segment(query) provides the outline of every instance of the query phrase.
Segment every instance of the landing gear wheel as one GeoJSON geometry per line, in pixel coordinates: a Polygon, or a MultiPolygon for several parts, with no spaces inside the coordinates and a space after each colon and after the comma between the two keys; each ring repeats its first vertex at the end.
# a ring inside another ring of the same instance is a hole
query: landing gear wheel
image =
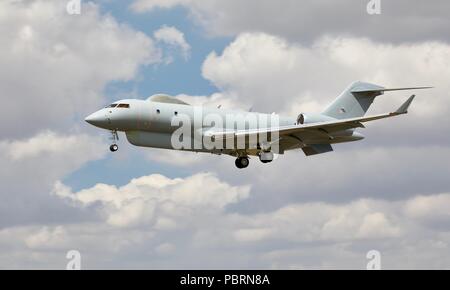
{"type": "Polygon", "coordinates": [[[235,160],[235,164],[237,168],[242,169],[248,167],[249,163],[249,161],[248,157],[240,157],[235,160]]]}
{"type": "Polygon", "coordinates": [[[118,149],[118,145],[114,144],[110,146],[110,151],[112,152],[116,152],[118,149]]]}

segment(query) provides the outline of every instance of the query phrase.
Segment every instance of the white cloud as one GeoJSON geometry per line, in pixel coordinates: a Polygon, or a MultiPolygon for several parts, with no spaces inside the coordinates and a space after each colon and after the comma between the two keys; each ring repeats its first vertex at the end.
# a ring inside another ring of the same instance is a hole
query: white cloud
{"type": "Polygon", "coordinates": [[[189,152],[188,151],[184,152],[171,150],[161,149],[155,149],[157,148],[151,150],[147,153],[145,155],[149,161],[155,161],[159,163],[171,165],[171,166],[184,167],[198,165],[208,161],[212,162],[215,160],[212,158],[217,158],[217,155],[211,156],[211,158],[208,158],[208,154],[189,152]]]}
{"type": "Polygon", "coordinates": [[[270,0],[207,0],[135,0],[131,7],[136,12],[141,13],[158,9],[169,9],[179,6],[186,8],[194,20],[198,23],[209,33],[216,36],[235,36],[245,31],[264,32],[281,36],[296,41],[309,42],[324,35],[337,35],[368,36],[374,39],[390,42],[405,42],[442,39],[449,40],[445,27],[449,26],[449,20],[445,12],[450,7],[447,0],[435,0],[432,5],[419,0],[404,0],[388,1],[382,5],[382,13],[373,17],[367,14],[366,8],[368,1],[352,0],[343,0],[338,5],[332,0],[315,1],[311,0],[303,0],[300,6],[297,0],[274,1],[270,0]]]}
{"type": "Polygon", "coordinates": [[[131,7],[135,12],[139,12],[140,13],[157,8],[162,8],[167,9],[172,8],[178,5],[187,4],[188,4],[192,1],[190,0],[140,0],[134,2],[131,7]]]}
{"type": "MultiPolygon", "coordinates": [[[[410,215],[410,204],[424,198],[420,196],[393,202],[380,199],[358,199],[346,204],[337,204],[321,202],[293,203],[275,210],[257,213],[241,213],[228,209],[233,204],[240,205],[249,195],[249,186],[232,186],[209,174],[197,174],[191,177],[171,179],[160,175],[151,175],[131,180],[129,184],[118,188],[112,185],[101,184],[73,193],[61,183],[55,187],[55,193],[60,197],[72,202],[74,206],[102,212],[104,221],[110,224],[94,223],[49,226],[17,227],[0,231],[0,246],[14,247],[11,253],[2,255],[1,261],[8,261],[13,254],[17,262],[24,261],[39,268],[58,268],[58,254],[62,259],[68,247],[82,251],[84,268],[113,267],[174,268],[216,267],[313,268],[364,268],[366,251],[376,248],[383,254],[383,268],[440,267],[450,262],[448,252],[450,237],[447,230],[434,229],[418,223],[422,217],[410,215]],[[159,220],[170,220],[174,226],[158,228],[159,220]],[[137,201],[141,204],[142,209],[129,211],[127,207],[137,201]],[[35,261],[31,262],[29,256],[20,254],[33,252],[35,261]],[[410,249],[425,251],[413,254],[410,249]],[[102,262],[108,256],[108,265],[102,262]]],[[[448,200],[448,193],[427,196],[428,204],[437,204],[448,200]]],[[[440,216],[439,212],[429,211],[428,216],[440,216]]]]}
{"type": "Polygon", "coordinates": [[[234,203],[248,196],[249,187],[234,187],[220,181],[213,174],[203,173],[184,178],[171,179],[157,174],[134,179],[128,184],[119,188],[110,185],[98,184],[92,188],[73,193],[65,186],[59,182],[55,184],[54,194],[80,203],[85,206],[99,202],[103,205],[100,210],[109,224],[116,226],[132,226],[144,224],[155,224],[161,218],[160,226],[166,224],[168,220],[183,222],[184,219],[189,220],[189,216],[206,215],[222,211],[229,204],[234,203]]]}
{"type": "Polygon", "coordinates": [[[155,248],[156,253],[163,255],[171,254],[175,250],[175,246],[169,243],[163,243],[155,248]]]}
{"type": "MultiPolygon", "coordinates": [[[[191,48],[189,44],[186,42],[184,34],[180,31],[174,27],[170,26],[163,26],[154,32],[154,37],[156,41],[160,42],[181,50],[182,55],[185,60],[189,58],[191,48]]],[[[171,62],[170,58],[167,62],[171,62]]]]}
{"type": "Polygon", "coordinates": [[[0,33],[2,41],[0,43],[0,85],[2,89],[0,100],[9,106],[3,108],[0,118],[0,129],[4,138],[28,137],[45,128],[56,130],[66,130],[71,127],[74,119],[80,120],[104,103],[102,93],[105,85],[111,81],[125,81],[133,78],[141,65],[147,65],[161,61],[160,52],[149,37],[124,24],[118,23],[111,15],[101,15],[97,6],[91,3],[84,3],[81,15],[68,15],[66,11],[66,1],[32,0],[34,1],[0,1],[0,33]]]}
{"type": "Polygon", "coordinates": [[[419,196],[409,200],[405,207],[406,214],[412,218],[425,222],[430,225],[434,223],[440,224],[443,223],[447,223],[450,219],[450,213],[448,209],[450,202],[450,194],[440,194],[442,195],[426,196],[419,196]]]}
{"type": "Polygon", "coordinates": [[[34,233],[30,233],[30,235],[25,239],[25,243],[29,248],[34,249],[50,249],[61,248],[62,243],[63,245],[67,234],[66,230],[62,226],[58,226],[50,228],[45,226],[40,229],[34,233]]]}
{"type": "Polygon", "coordinates": [[[399,235],[399,229],[391,224],[391,223],[383,213],[379,212],[376,212],[365,215],[362,223],[360,226],[356,236],[360,238],[369,238],[373,237],[377,238],[382,237],[394,237],[399,235]]]}
{"type": "Polygon", "coordinates": [[[383,201],[369,200],[362,199],[347,204],[339,205],[330,204],[319,202],[291,204],[271,212],[247,216],[243,215],[235,232],[236,238],[241,241],[248,241],[257,242],[275,240],[282,240],[294,242],[333,241],[354,241],[360,239],[375,239],[396,237],[400,235],[400,229],[392,220],[388,219],[387,215],[391,214],[389,208],[383,201]],[[241,228],[249,225],[253,226],[250,228],[241,228]]]}
{"type": "MultiPolygon", "coordinates": [[[[425,224],[422,228],[417,222],[422,218],[411,214],[411,205],[424,197],[419,196],[393,202],[380,199],[357,199],[349,203],[337,204],[321,202],[293,203],[274,210],[257,213],[241,213],[224,209],[235,203],[239,204],[245,201],[249,193],[248,186],[232,186],[209,174],[198,174],[190,177],[172,179],[159,175],[152,175],[131,180],[129,184],[119,188],[109,185],[99,185],[74,193],[60,184],[55,187],[55,193],[61,197],[75,202],[75,206],[92,206],[99,202],[99,206],[91,208],[102,212],[105,221],[113,226],[136,231],[149,231],[153,233],[149,239],[156,255],[165,256],[176,253],[177,265],[188,265],[192,268],[196,264],[183,259],[200,251],[199,258],[203,267],[210,265],[230,265],[240,267],[240,257],[245,250],[246,258],[270,267],[297,267],[290,256],[274,254],[279,251],[284,251],[297,258],[297,264],[305,259],[304,252],[298,252],[298,247],[284,248],[280,243],[301,244],[302,249],[307,248],[316,258],[327,259],[338,264],[329,263],[321,267],[347,267],[358,268],[357,263],[364,264],[365,254],[359,249],[372,249],[374,243],[391,255],[395,255],[397,263],[392,263],[390,267],[395,267],[401,262],[403,267],[414,267],[420,262],[429,266],[436,265],[430,256],[411,258],[408,251],[399,249],[395,254],[391,252],[394,244],[399,243],[412,247],[417,243],[423,243],[430,247],[430,252],[441,252],[443,259],[450,260],[444,253],[450,240],[438,230],[432,230],[425,224]],[[329,253],[329,257],[325,258],[319,254],[323,241],[334,248],[345,242],[347,249],[329,253]],[[209,251],[216,253],[229,252],[227,259],[221,257],[221,263],[215,264],[203,259],[209,251]],[[138,201],[142,208],[150,209],[129,211],[127,207],[138,201]],[[264,250],[249,250],[248,245],[256,245],[264,250]],[[345,256],[350,260],[349,264],[341,263],[345,256]],[[186,257],[180,252],[191,253],[186,257]],[[169,224],[169,227],[159,227],[163,224],[169,224]],[[433,241],[431,246],[427,241],[433,241]]],[[[430,204],[437,204],[448,198],[449,193],[426,196],[430,204]]],[[[426,213],[428,217],[440,217],[442,213],[430,211],[426,213]]],[[[162,265],[169,265],[166,260],[161,260],[162,265]]],[[[139,246],[144,241],[138,240],[139,246]]]]}
{"type": "Polygon", "coordinates": [[[58,216],[64,220],[76,217],[75,213],[66,208],[58,199],[50,197],[48,193],[55,181],[78,169],[86,163],[93,160],[97,160],[103,157],[107,150],[98,150],[107,147],[100,138],[78,133],[66,134],[61,134],[50,131],[45,131],[27,139],[0,141],[0,161],[2,165],[0,169],[0,190],[3,201],[0,205],[0,227],[21,223],[38,222],[54,218],[61,211],[65,211],[69,215],[58,216]],[[19,209],[20,214],[16,214],[19,209]]]}
{"type": "MultiPolygon", "coordinates": [[[[69,151],[79,149],[83,152],[87,144],[88,145],[94,143],[93,141],[97,141],[97,138],[83,134],[81,135],[58,135],[57,133],[50,131],[45,131],[28,139],[22,140],[4,141],[0,142],[0,146],[4,151],[13,161],[17,161],[30,158],[35,158],[43,155],[54,154],[66,155],[69,151]]],[[[93,155],[97,156],[99,154],[95,153],[93,155]]]]}
{"type": "Polygon", "coordinates": [[[44,131],[28,139],[0,141],[0,159],[4,165],[0,176],[5,183],[11,178],[43,178],[51,180],[53,175],[64,176],[64,174],[73,170],[90,160],[98,159],[104,156],[106,150],[98,150],[98,148],[106,147],[99,137],[95,137],[84,134],[59,134],[52,131],[44,131]],[[36,170],[45,166],[48,170],[43,171],[36,170]]]}
{"type": "Polygon", "coordinates": [[[263,240],[268,237],[271,233],[271,229],[269,228],[248,228],[250,229],[243,228],[245,229],[240,229],[235,231],[234,236],[237,241],[244,242],[255,242],[263,240]]]}

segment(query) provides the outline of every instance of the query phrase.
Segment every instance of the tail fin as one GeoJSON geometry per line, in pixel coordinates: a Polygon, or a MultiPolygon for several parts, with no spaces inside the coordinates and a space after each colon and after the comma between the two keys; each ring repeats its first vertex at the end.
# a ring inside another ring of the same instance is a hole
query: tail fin
{"type": "Polygon", "coordinates": [[[323,114],[338,119],[344,119],[364,116],[375,98],[376,97],[383,94],[386,91],[408,90],[417,89],[421,89],[432,88],[430,87],[421,87],[399,88],[389,89],[373,84],[358,81],[353,83],[342,92],[322,113],[323,114]]]}

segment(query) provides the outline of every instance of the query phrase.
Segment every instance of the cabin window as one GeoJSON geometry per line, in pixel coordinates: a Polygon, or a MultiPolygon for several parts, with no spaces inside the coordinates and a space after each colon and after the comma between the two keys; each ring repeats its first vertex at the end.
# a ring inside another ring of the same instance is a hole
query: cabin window
{"type": "Polygon", "coordinates": [[[157,114],[160,114],[160,110],[158,109],[156,110],[157,114]]]}
{"type": "Polygon", "coordinates": [[[175,110],[174,115],[177,116],[178,114],[177,110],[176,112],[175,110]]]}
{"type": "Polygon", "coordinates": [[[120,104],[116,107],[119,108],[130,108],[130,105],[128,104],[120,104]]]}

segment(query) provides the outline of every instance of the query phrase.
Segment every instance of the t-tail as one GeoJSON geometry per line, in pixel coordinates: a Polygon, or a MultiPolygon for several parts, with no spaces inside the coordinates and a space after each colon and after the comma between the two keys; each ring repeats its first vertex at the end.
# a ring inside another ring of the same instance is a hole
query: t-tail
{"type": "Polygon", "coordinates": [[[426,89],[432,87],[418,87],[396,88],[385,88],[381,86],[369,83],[357,81],[353,83],[340,94],[322,113],[323,114],[338,119],[346,119],[364,116],[376,97],[383,94],[387,91],[412,90],[417,89],[426,89]]]}

